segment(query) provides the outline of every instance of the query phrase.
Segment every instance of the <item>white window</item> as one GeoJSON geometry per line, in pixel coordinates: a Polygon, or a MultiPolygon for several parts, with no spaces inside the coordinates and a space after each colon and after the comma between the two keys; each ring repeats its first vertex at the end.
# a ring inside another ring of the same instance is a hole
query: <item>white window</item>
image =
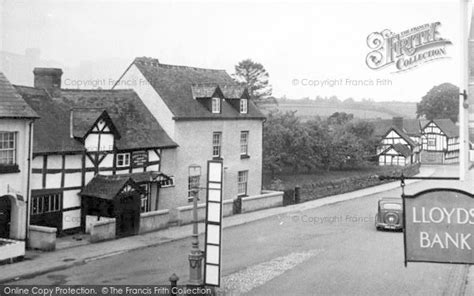
{"type": "Polygon", "coordinates": [[[243,155],[248,155],[248,144],[249,132],[247,131],[241,131],[240,140],[240,154],[243,155]]]}
{"type": "Polygon", "coordinates": [[[117,167],[126,167],[130,166],[130,153],[120,153],[118,154],[117,155],[117,163],[116,161],[117,167]]]}
{"type": "Polygon", "coordinates": [[[215,157],[220,157],[221,155],[221,141],[222,133],[220,132],[215,132],[213,133],[212,148],[212,156],[215,157]]]}
{"type": "Polygon", "coordinates": [[[248,175],[248,171],[239,171],[238,174],[238,195],[247,195],[248,175]]]}
{"type": "Polygon", "coordinates": [[[220,113],[221,111],[221,99],[219,98],[214,97],[213,99],[212,97],[212,113],[220,113]]]}
{"type": "Polygon", "coordinates": [[[16,133],[14,132],[0,132],[0,165],[11,165],[16,164],[16,133]]]}
{"type": "Polygon", "coordinates": [[[248,99],[240,99],[240,113],[245,114],[249,113],[248,112],[248,99]]]}

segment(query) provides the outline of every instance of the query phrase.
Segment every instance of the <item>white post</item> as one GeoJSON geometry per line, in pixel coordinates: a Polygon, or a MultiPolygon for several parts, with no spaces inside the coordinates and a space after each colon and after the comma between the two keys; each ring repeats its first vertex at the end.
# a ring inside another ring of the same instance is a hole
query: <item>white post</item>
{"type": "Polygon", "coordinates": [[[468,7],[469,0],[460,0],[460,41],[459,45],[460,61],[460,84],[459,107],[460,146],[459,165],[460,171],[459,176],[461,181],[465,181],[469,167],[469,141],[468,122],[469,118],[468,107],[468,78],[469,72],[468,49],[468,7]]]}

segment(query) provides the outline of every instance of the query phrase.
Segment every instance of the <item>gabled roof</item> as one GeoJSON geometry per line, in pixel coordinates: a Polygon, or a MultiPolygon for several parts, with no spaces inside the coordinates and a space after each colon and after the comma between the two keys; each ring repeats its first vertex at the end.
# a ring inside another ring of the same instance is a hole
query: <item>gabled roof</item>
{"type": "Polygon", "coordinates": [[[399,127],[392,126],[392,127],[388,129],[386,133],[383,137],[384,138],[392,131],[394,131],[403,139],[411,146],[414,147],[418,145],[403,131],[398,128],[399,127]]]}
{"type": "Polygon", "coordinates": [[[438,126],[444,134],[449,137],[459,137],[459,127],[455,125],[453,121],[450,119],[434,119],[430,121],[423,125],[423,129],[430,123],[432,122],[438,126]]]}
{"type": "Polygon", "coordinates": [[[217,84],[194,84],[191,86],[193,97],[194,99],[201,98],[211,98],[215,96],[222,97],[223,95],[219,88],[217,84]]]}
{"type": "MultiPolygon", "coordinates": [[[[416,119],[403,119],[403,131],[406,135],[414,137],[417,137],[421,135],[421,133],[420,120],[416,119]]],[[[374,131],[374,135],[382,137],[382,136],[386,135],[389,129],[394,126],[393,121],[392,119],[382,119],[384,120],[380,120],[374,121],[372,122],[374,126],[375,130],[374,131]]]]}
{"type": "Polygon", "coordinates": [[[107,200],[113,200],[123,189],[126,185],[130,185],[137,189],[139,188],[135,183],[130,176],[118,175],[109,175],[107,176],[98,174],[88,183],[80,193],[81,196],[89,196],[107,200]]]}
{"type": "Polygon", "coordinates": [[[0,118],[22,118],[29,119],[38,118],[37,114],[25,101],[18,93],[14,87],[10,83],[1,71],[0,73],[0,118]]]}
{"type": "MultiPolygon", "coordinates": [[[[242,114],[228,103],[224,101],[222,104],[221,113],[215,114],[198,101],[194,99],[193,89],[193,85],[208,84],[218,85],[224,93],[225,86],[237,86],[237,83],[223,70],[207,69],[183,66],[178,66],[161,64],[157,59],[149,58],[135,58],[132,64],[136,66],[150,84],[160,96],[173,114],[175,120],[206,119],[257,119],[262,120],[266,118],[258,109],[254,103],[250,101],[248,107],[248,113],[242,114]]],[[[202,89],[197,91],[208,94],[211,90],[202,89]]],[[[238,88],[232,89],[232,96],[235,96],[234,91],[238,88]]]]}
{"type": "Polygon", "coordinates": [[[396,144],[391,145],[391,146],[396,152],[406,157],[407,157],[413,154],[411,150],[403,144],[398,143],[396,144]]]}
{"type": "Polygon", "coordinates": [[[248,93],[247,88],[244,87],[239,85],[222,85],[221,88],[226,99],[234,99],[249,98],[249,94],[248,93]]]}
{"type": "Polygon", "coordinates": [[[396,143],[398,144],[393,144],[389,145],[386,149],[379,153],[379,155],[385,154],[386,153],[392,149],[396,151],[397,153],[406,157],[407,157],[413,154],[412,150],[407,147],[407,146],[400,143],[396,143]]]}
{"type": "Polygon", "coordinates": [[[120,137],[120,135],[111,119],[106,110],[98,108],[74,108],[70,111],[71,113],[72,125],[72,130],[73,136],[81,139],[85,137],[100,120],[104,120],[107,124],[118,140],[120,137]]]}
{"type": "MultiPolygon", "coordinates": [[[[34,142],[34,153],[42,153],[80,151],[85,149],[83,145],[71,136],[71,110],[89,108],[106,110],[121,137],[116,142],[116,147],[120,150],[150,148],[170,148],[178,146],[166,133],[133,90],[70,90],[64,89],[57,92],[57,97],[52,98],[43,90],[30,87],[16,86],[17,90],[27,102],[42,118],[35,123],[34,142]]],[[[84,130],[88,122],[95,123],[89,118],[84,118],[78,126],[78,132],[84,130]]],[[[90,118],[94,117],[99,113],[93,111],[90,118]]]]}

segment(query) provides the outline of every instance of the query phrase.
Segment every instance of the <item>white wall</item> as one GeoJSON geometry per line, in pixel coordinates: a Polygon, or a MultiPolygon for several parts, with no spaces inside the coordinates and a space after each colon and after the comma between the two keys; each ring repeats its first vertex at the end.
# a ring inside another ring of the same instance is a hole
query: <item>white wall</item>
{"type": "MultiPolygon", "coordinates": [[[[168,209],[188,204],[188,165],[196,164],[201,166],[201,187],[206,187],[207,167],[207,161],[212,159],[212,135],[214,131],[222,131],[222,149],[221,156],[224,162],[224,199],[233,199],[237,197],[237,188],[238,172],[248,170],[248,196],[261,194],[262,179],[262,120],[216,120],[212,121],[177,121],[175,129],[176,133],[176,140],[179,146],[176,150],[175,162],[170,161],[171,156],[163,155],[162,172],[174,175],[176,186],[174,190],[161,189],[160,194],[160,209],[168,209]],[[249,131],[249,145],[248,149],[249,159],[241,159],[240,152],[240,131],[249,131]]],[[[205,198],[206,191],[201,189],[200,194],[201,198],[205,198]]]]}
{"type": "Polygon", "coordinates": [[[155,90],[149,83],[140,71],[135,65],[132,65],[124,75],[118,82],[118,84],[113,88],[118,89],[134,89],[142,101],[151,112],[155,116],[162,127],[171,138],[174,139],[174,125],[173,114],[155,90]]]}
{"type": "Polygon", "coordinates": [[[0,196],[9,195],[12,202],[10,233],[10,237],[14,239],[24,239],[26,235],[27,211],[25,202],[17,199],[17,194],[22,196],[25,201],[29,195],[27,191],[27,184],[29,172],[27,159],[29,158],[28,153],[28,147],[31,140],[29,137],[29,120],[15,119],[0,119],[0,131],[13,132],[17,132],[16,147],[16,162],[19,168],[19,172],[14,173],[0,174],[0,196]]]}

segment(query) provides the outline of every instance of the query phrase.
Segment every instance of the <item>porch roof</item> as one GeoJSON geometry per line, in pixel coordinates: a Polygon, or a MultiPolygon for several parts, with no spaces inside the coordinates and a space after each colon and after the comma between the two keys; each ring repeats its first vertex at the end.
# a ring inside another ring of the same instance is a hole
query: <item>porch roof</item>
{"type": "Polygon", "coordinates": [[[114,175],[96,175],[85,187],[80,193],[81,196],[89,196],[109,200],[113,200],[122,190],[126,185],[130,185],[134,186],[138,183],[158,183],[161,185],[167,185],[171,181],[171,177],[163,173],[155,171],[150,171],[148,172],[144,172],[124,174],[114,175]]]}

